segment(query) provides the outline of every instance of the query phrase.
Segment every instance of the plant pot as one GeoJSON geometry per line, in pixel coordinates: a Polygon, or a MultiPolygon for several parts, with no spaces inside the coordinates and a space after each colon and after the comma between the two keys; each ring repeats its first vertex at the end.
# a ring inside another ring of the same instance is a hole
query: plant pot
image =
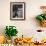
{"type": "Polygon", "coordinates": [[[41,21],[41,25],[42,27],[46,27],[46,20],[42,20],[44,21],[41,21]]]}

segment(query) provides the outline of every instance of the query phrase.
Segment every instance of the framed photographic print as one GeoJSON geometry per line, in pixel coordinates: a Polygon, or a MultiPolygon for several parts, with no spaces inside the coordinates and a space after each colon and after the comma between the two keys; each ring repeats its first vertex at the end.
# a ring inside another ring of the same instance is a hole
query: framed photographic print
{"type": "Polygon", "coordinates": [[[10,19],[13,20],[25,20],[25,3],[23,2],[11,2],[10,5],[10,19]]]}

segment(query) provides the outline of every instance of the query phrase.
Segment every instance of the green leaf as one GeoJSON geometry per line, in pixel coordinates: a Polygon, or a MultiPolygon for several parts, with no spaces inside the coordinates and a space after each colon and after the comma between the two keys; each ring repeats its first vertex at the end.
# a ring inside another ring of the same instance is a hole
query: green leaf
{"type": "Polygon", "coordinates": [[[35,18],[40,21],[44,20],[44,18],[40,15],[39,15],[35,18]]]}
{"type": "Polygon", "coordinates": [[[6,28],[6,32],[5,32],[6,36],[8,36],[8,37],[16,36],[18,32],[15,26],[7,26],[7,28],[6,28]],[[13,28],[14,27],[14,28],[13,28]],[[15,29],[14,29],[15,28],[15,29]]]}
{"type": "Polygon", "coordinates": [[[46,15],[44,16],[45,18],[46,20],[46,15]]]}

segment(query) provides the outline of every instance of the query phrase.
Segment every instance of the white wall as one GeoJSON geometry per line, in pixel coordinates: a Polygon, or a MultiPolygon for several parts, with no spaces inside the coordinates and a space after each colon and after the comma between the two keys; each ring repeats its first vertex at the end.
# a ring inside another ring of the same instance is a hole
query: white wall
{"type": "Polygon", "coordinates": [[[18,36],[21,36],[23,34],[25,36],[32,36],[30,35],[36,33],[36,29],[42,29],[46,30],[46,29],[39,26],[35,19],[36,15],[41,13],[40,6],[46,5],[46,0],[0,0],[0,33],[2,34],[3,33],[4,35],[4,29],[6,25],[15,25],[17,27],[18,31],[19,31],[18,36]],[[25,8],[26,12],[25,15],[26,13],[26,20],[23,21],[19,21],[13,20],[14,21],[10,20],[10,2],[25,2],[26,4],[25,8]]]}

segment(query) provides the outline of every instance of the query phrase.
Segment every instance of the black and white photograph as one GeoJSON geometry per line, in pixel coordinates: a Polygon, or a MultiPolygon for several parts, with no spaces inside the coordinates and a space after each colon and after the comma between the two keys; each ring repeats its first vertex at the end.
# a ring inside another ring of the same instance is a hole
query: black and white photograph
{"type": "Polygon", "coordinates": [[[13,20],[24,20],[25,18],[25,3],[23,2],[11,2],[10,5],[10,19],[13,20]]]}

